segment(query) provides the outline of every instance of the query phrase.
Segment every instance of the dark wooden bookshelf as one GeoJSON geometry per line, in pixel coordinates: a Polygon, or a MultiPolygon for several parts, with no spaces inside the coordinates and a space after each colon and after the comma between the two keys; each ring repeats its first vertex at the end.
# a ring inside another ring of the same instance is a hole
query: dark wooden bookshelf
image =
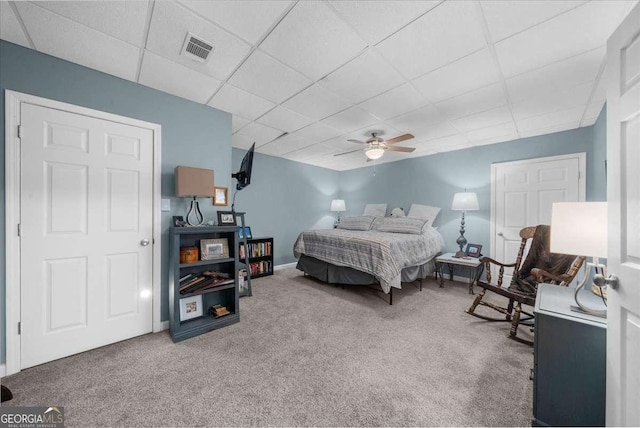
{"type": "MultiPolygon", "coordinates": [[[[247,266],[247,268],[251,268],[251,279],[272,275],[273,275],[273,237],[263,237],[261,238],[252,238],[247,240],[249,251],[249,256],[247,266]]],[[[241,263],[245,263],[245,254],[243,242],[239,242],[239,257],[241,263]]]]}

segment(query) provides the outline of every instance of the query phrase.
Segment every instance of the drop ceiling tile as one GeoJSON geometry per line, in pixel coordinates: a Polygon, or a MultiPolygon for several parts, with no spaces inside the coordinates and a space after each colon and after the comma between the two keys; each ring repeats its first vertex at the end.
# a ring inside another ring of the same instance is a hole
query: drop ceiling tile
{"type": "Polygon", "coordinates": [[[587,3],[534,27],[495,44],[496,53],[505,77],[509,77],[550,64],[605,45],[608,38],[626,15],[630,9],[631,3],[620,1],[600,1],[587,3]],[[586,31],[579,31],[575,29],[589,29],[586,31]]]}
{"type": "Polygon", "coordinates": [[[293,132],[314,122],[314,120],[305,116],[299,114],[291,110],[281,106],[278,106],[258,119],[259,122],[272,127],[280,129],[287,132],[293,132]]]}
{"type": "Polygon", "coordinates": [[[233,114],[232,117],[232,132],[234,133],[238,131],[242,128],[252,122],[250,120],[242,117],[237,115],[238,114],[233,114]]]}
{"type": "Polygon", "coordinates": [[[505,1],[503,0],[484,0],[480,3],[493,42],[497,42],[503,39],[556,16],[557,16],[586,2],[584,1],[531,0],[505,1]]]}
{"type": "Polygon", "coordinates": [[[355,104],[382,93],[403,83],[404,80],[400,74],[385,61],[371,48],[355,59],[329,75],[320,81],[321,85],[330,90],[341,95],[348,100],[355,104]]]}
{"type": "Polygon", "coordinates": [[[423,106],[428,103],[426,99],[408,83],[406,83],[384,93],[365,101],[359,105],[362,109],[383,120],[403,114],[423,106]]]}
{"type": "Polygon", "coordinates": [[[276,106],[276,104],[233,86],[229,84],[225,84],[216,94],[208,104],[209,106],[213,107],[254,120],[262,115],[276,106]]]}
{"type": "Polygon", "coordinates": [[[581,127],[591,126],[594,125],[598,118],[598,115],[591,116],[587,116],[585,115],[579,124],[580,128],[581,127]]]}
{"type": "Polygon", "coordinates": [[[277,59],[314,80],[319,79],[356,56],[367,46],[358,35],[323,2],[299,2],[261,44],[260,49],[268,53],[277,59]]]}
{"type": "Polygon", "coordinates": [[[382,55],[409,79],[413,79],[478,50],[486,46],[475,2],[463,1],[449,1],[443,3],[390,37],[378,44],[377,48],[382,55]]]}
{"type": "Polygon", "coordinates": [[[159,56],[151,52],[145,52],[143,59],[139,80],[140,84],[147,86],[184,98],[203,104],[208,100],[221,83],[217,79],[197,72],[191,69],[175,63],[159,56]]]}
{"type": "Polygon", "coordinates": [[[516,121],[519,131],[527,132],[538,129],[549,128],[572,122],[579,122],[582,117],[585,110],[585,106],[578,106],[570,109],[562,110],[516,121]]]}
{"type": "Polygon", "coordinates": [[[370,44],[375,44],[397,31],[439,4],[442,0],[432,1],[329,1],[330,5],[362,36],[364,40],[370,44]]]}
{"type": "Polygon", "coordinates": [[[513,120],[508,106],[503,106],[497,108],[478,113],[452,120],[453,125],[462,132],[466,132],[489,126],[497,125],[509,122],[513,120]]]}
{"type": "Polygon", "coordinates": [[[511,101],[515,103],[538,96],[542,93],[554,92],[586,82],[591,82],[595,80],[606,55],[606,49],[602,47],[550,65],[515,76],[506,80],[507,87],[511,101]]]}
{"type": "Polygon", "coordinates": [[[317,122],[308,126],[297,131],[293,134],[297,137],[305,139],[309,145],[310,144],[320,142],[327,140],[342,134],[339,130],[323,124],[319,122],[317,122]]]}
{"type": "Polygon", "coordinates": [[[298,113],[316,120],[320,120],[333,114],[341,111],[350,106],[350,103],[332,92],[317,84],[314,84],[285,102],[283,106],[288,108],[298,113]]]}
{"type": "Polygon", "coordinates": [[[391,139],[405,133],[400,131],[394,127],[386,123],[378,122],[379,123],[372,124],[357,130],[351,132],[347,135],[342,136],[344,140],[353,139],[361,141],[365,141],[372,137],[372,133],[376,133],[377,136],[387,139],[391,139]]]}
{"type": "Polygon", "coordinates": [[[600,114],[604,106],[605,101],[598,101],[589,104],[586,108],[584,112],[584,118],[581,126],[588,126],[592,124],[596,121],[600,114]]]}
{"type": "MultiPolygon", "coordinates": [[[[331,148],[333,153],[341,153],[359,149],[360,148],[365,147],[356,143],[348,142],[347,139],[352,138],[364,141],[368,138],[367,137],[358,135],[357,137],[353,137],[350,135],[343,135],[327,140],[322,143],[323,145],[331,148]]],[[[370,133],[368,136],[370,137],[370,133]]]]}
{"type": "Polygon", "coordinates": [[[437,110],[446,116],[453,119],[461,117],[507,105],[507,101],[501,84],[493,84],[486,87],[434,104],[437,110]]]}
{"type": "Polygon", "coordinates": [[[422,155],[458,149],[463,146],[468,146],[469,142],[464,134],[456,134],[434,139],[428,141],[415,143],[414,145],[416,149],[414,153],[418,155],[422,155]]]}
{"type": "Polygon", "coordinates": [[[86,26],[117,38],[138,47],[144,47],[144,34],[149,4],[145,1],[39,1],[34,4],[86,26]]]}
{"type": "Polygon", "coordinates": [[[281,0],[274,1],[270,0],[219,0],[213,1],[191,0],[182,0],[178,2],[200,15],[253,45],[264,36],[269,28],[275,24],[290,6],[292,2],[281,0]]]}
{"type": "Polygon", "coordinates": [[[579,121],[575,121],[577,122],[572,122],[554,126],[550,127],[533,130],[527,131],[520,131],[520,138],[526,138],[536,136],[543,135],[569,130],[575,129],[579,127],[579,121]]]}
{"type": "Polygon", "coordinates": [[[588,83],[566,88],[552,93],[540,94],[539,96],[512,105],[512,111],[515,119],[518,121],[531,117],[562,110],[577,106],[585,106],[587,104],[595,82],[588,82],[588,83]]]}
{"type": "Polygon", "coordinates": [[[413,81],[414,85],[424,94],[426,98],[433,102],[441,101],[488,85],[499,81],[499,73],[488,49],[484,49],[462,58],[418,78],[413,81]]]}
{"type": "Polygon", "coordinates": [[[229,80],[229,83],[273,102],[280,103],[309,86],[312,82],[308,79],[297,72],[283,65],[274,59],[256,49],[229,80]]]}
{"type": "MultiPolygon", "coordinates": [[[[466,133],[467,139],[472,143],[489,140],[493,140],[496,142],[502,138],[510,138],[515,135],[513,138],[517,138],[517,132],[513,120],[511,122],[471,131],[466,133]]],[[[500,140],[505,142],[505,139],[500,140]]]]}
{"type": "Polygon", "coordinates": [[[29,48],[31,47],[27,38],[18,20],[11,7],[9,2],[0,1],[0,39],[29,48]]]}
{"type": "Polygon", "coordinates": [[[232,135],[232,147],[241,149],[248,150],[254,142],[251,138],[237,133],[232,135]]]}
{"type": "Polygon", "coordinates": [[[256,147],[259,147],[268,143],[269,143],[280,136],[285,132],[278,129],[272,128],[262,124],[255,122],[253,122],[242,128],[240,131],[236,132],[249,138],[256,143],[256,147]]]}
{"type": "Polygon", "coordinates": [[[330,126],[346,133],[371,125],[377,122],[377,119],[365,111],[357,107],[351,107],[341,112],[322,120],[323,124],[330,126]]]}
{"type": "Polygon", "coordinates": [[[486,145],[501,143],[506,142],[510,142],[521,138],[517,132],[514,130],[501,135],[492,136],[485,139],[481,139],[472,141],[470,147],[476,147],[486,145]]]}
{"type": "MultiPolygon", "coordinates": [[[[414,132],[410,132],[415,136],[417,140],[423,142],[454,135],[455,135],[459,132],[448,122],[443,121],[433,123],[426,127],[419,129],[414,132]]],[[[406,144],[409,145],[410,141],[406,142],[406,144]]]]}
{"type": "Polygon", "coordinates": [[[140,49],[130,44],[82,25],[27,2],[16,2],[15,4],[22,18],[26,28],[35,46],[38,51],[128,80],[135,80],[140,53],[140,49]]]}
{"type": "Polygon", "coordinates": [[[432,125],[443,121],[443,117],[431,104],[385,121],[390,125],[402,132],[408,132],[414,134],[420,130],[430,127],[432,125]]]}
{"type": "Polygon", "coordinates": [[[249,52],[250,46],[236,37],[181,6],[173,2],[159,1],[155,4],[150,26],[146,48],[151,51],[170,60],[220,80],[226,79],[230,74],[241,62],[249,52]],[[212,44],[214,48],[206,64],[200,63],[180,54],[188,32],[201,39],[212,44]]]}
{"type": "Polygon", "coordinates": [[[607,97],[607,87],[606,89],[607,81],[607,71],[606,66],[598,79],[596,88],[591,98],[591,102],[596,102],[601,104],[605,102],[607,97]]]}
{"type": "Polygon", "coordinates": [[[286,153],[283,157],[290,160],[299,161],[314,158],[333,153],[334,149],[321,143],[317,143],[286,153]]]}
{"type": "Polygon", "coordinates": [[[281,156],[292,151],[305,147],[313,143],[310,142],[303,138],[290,134],[255,149],[257,152],[273,156],[281,156]]]}

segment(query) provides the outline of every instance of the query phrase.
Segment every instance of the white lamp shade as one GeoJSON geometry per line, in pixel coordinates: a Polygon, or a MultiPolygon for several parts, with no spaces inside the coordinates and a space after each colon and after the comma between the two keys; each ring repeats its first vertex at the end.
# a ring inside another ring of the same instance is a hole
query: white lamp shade
{"type": "Polygon", "coordinates": [[[335,212],[342,212],[346,211],[346,206],[345,201],[340,199],[335,199],[337,200],[332,200],[331,204],[330,211],[335,212]]]}
{"type": "Polygon", "coordinates": [[[462,210],[466,211],[479,210],[479,205],[478,201],[477,194],[472,192],[463,192],[459,193],[455,193],[454,196],[451,208],[453,210],[462,210]]]}
{"type": "Polygon", "coordinates": [[[607,258],[607,202],[562,202],[552,204],[552,212],[550,246],[550,250],[555,253],[607,258]]]}
{"type": "Polygon", "coordinates": [[[367,150],[366,149],[365,153],[368,158],[373,160],[378,159],[384,154],[384,149],[378,148],[372,148],[367,150]]]}

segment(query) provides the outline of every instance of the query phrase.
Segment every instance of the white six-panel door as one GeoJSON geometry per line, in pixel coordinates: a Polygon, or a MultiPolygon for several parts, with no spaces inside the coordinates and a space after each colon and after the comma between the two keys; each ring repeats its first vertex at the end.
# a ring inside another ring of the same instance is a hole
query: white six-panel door
{"type": "MultiPolygon", "coordinates": [[[[586,160],[585,153],[511,162],[492,164],[493,194],[494,207],[492,211],[494,229],[492,239],[492,257],[500,262],[511,263],[515,261],[521,241],[519,233],[522,228],[542,224],[551,225],[551,205],[555,202],[584,200],[585,191],[584,180],[584,172],[586,160]]],[[[504,283],[508,285],[511,280],[512,268],[505,272],[504,283]]],[[[496,271],[491,273],[495,278],[496,271]]]]}
{"type": "Polygon", "coordinates": [[[21,208],[21,368],[25,368],[152,331],[152,282],[153,134],[151,130],[30,104],[21,103],[21,208]]]}
{"type": "Polygon", "coordinates": [[[640,4],[635,7],[608,41],[607,52],[608,83],[607,102],[607,137],[608,177],[607,187],[608,203],[608,273],[619,276],[619,288],[608,291],[607,350],[607,373],[606,426],[640,426],[640,4]]]}

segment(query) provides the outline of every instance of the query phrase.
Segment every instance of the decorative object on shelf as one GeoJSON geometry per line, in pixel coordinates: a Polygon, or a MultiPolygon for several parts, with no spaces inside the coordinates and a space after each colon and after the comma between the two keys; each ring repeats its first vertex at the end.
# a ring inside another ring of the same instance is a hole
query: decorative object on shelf
{"type": "Polygon", "coordinates": [[[214,171],[207,169],[197,168],[182,166],[176,166],[175,171],[176,196],[181,197],[192,197],[191,205],[186,217],[186,222],[190,225],[199,225],[203,223],[203,216],[199,207],[198,197],[214,197],[214,171]]]}
{"type": "Polygon", "coordinates": [[[465,229],[465,211],[479,210],[479,205],[476,192],[461,192],[459,193],[455,193],[452,204],[451,209],[457,211],[462,211],[460,234],[456,242],[459,246],[459,250],[454,257],[465,257],[465,253],[464,248],[467,243],[467,239],[464,237],[465,229]]]}
{"type": "Polygon", "coordinates": [[[471,257],[477,258],[480,257],[481,253],[482,245],[469,243],[467,246],[465,254],[466,256],[471,257]]]}
{"type": "Polygon", "coordinates": [[[235,226],[236,224],[236,217],[234,212],[232,211],[217,211],[217,213],[218,225],[223,226],[228,225],[226,226],[231,225],[235,226]]]}
{"type": "Polygon", "coordinates": [[[402,207],[397,207],[392,210],[390,216],[393,217],[406,217],[406,215],[402,207]]]}
{"type": "Polygon", "coordinates": [[[227,308],[223,306],[218,304],[211,307],[209,311],[210,315],[214,316],[215,318],[219,318],[223,316],[228,315],[231,313],[227,308]]]}
{"type": "Polygon", "coordinates": [[[245,280],[246,279],[247,271],[246,269],[240,269],[238,272],[238,285],[239,293],[243,295],[248,292],[247,284],[245,280]]]}
{"type": "Polygon", "coordinates": [[[226,187],[214,187],[214,197],[212,198],[214,207],[215,206],[226,206],[228,203],[228,188],[226,187]]]}
{"type": "Polygon", "coordinates": [[[180,299],[180,322],[184,321],[202,316],[203,315],[202,300],[202,295],[196,295],[194,296],[188,297],[180,299]]]}
{"type": "Polygon", "coordinates": [[[186,224],[183,217],[181,216],[173,216],[172,218],[173,226],[176,227],[182,227],[186,225],[186,224]]]}
{"type": "MultiPolygon", "coordinates": [[[[584,277],[575,289],[574,299],[577,306],[571,306],[571,310],[606,318],[606,310],[590,308],[581,303],[578,297],[578,293],[585,285],[591,274],[591,268],[594,268],[596,276],[601,276],[602,282],[598,278],[594,278],[597,287],[605,285],[605,274],[606,266],[599,261],[599,257],[607,258],[607,202],[559,202],[552,205],[552,214],[550,248],[553,253],[574,254],[592,257],[592,261],[585,263],[584,277]]],[[[602,292],[598,293],[606,304],[604,297],[606,293],[602,292]]]]}
{"type": "Polygon", "coordinates": [[[244,227],[244,229],[241,225],[238,229],[239,238],[242,239],[246,236],[247,239],[251,239],[252,237],[251,227],[244,227]]]}
{"type": "Polygon", "coordinates": [[[346,211],[346,204],[344,200],[340,199],[336,199],[331,201],[330,211],[335,212],[337,212],[337,218],[334,224],[334,227],[338,227],[337,226],[340,222],[340,213],[346,211]]]}
{"type": "Polygon", "coordinates": [[[181,246],[180,249],[180,264],[196,263],[199,259],[199,252],[197,246],[181,246]]]}
{"type": "Polygon", "coordinates": [[[202,239],[200,242],[201,260],[212,260],[222,258],[229,258],[229,253],[228,240],[225,238],[218,238],[214,239],[202,239]]]}

